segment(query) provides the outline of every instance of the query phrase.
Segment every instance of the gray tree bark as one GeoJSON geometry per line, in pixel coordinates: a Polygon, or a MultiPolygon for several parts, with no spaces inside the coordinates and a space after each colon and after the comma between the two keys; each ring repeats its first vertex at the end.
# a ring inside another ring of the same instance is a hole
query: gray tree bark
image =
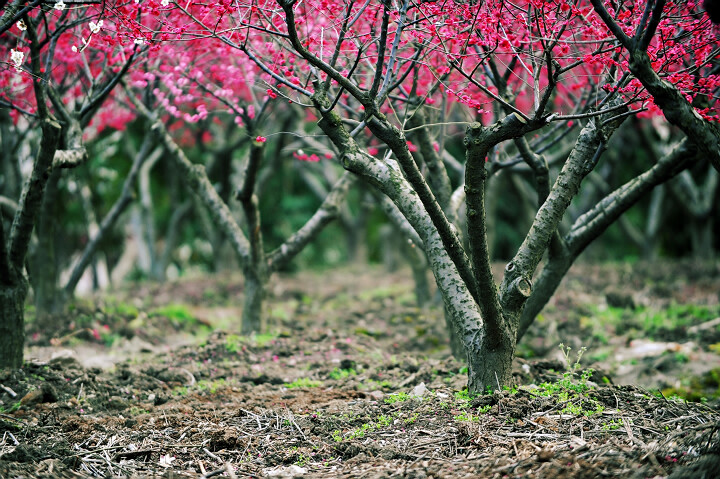
{"type": "Polygon", "coordinates": [[[644,173],[634,178],[606,196],[592,209],[577,219],[570,231],[564,238],[567,249],[549,259],[535,283],[534,289],[522,312],[518,333],[518,340],[522,338],[536,317],[552,296],[570,267],[585,248],[643,196],[658,185],[667,181],[689,166],[696,157],[696,149],[687,140],[683,140],[672,151],[662,158],[651,168],[644,173]]]}

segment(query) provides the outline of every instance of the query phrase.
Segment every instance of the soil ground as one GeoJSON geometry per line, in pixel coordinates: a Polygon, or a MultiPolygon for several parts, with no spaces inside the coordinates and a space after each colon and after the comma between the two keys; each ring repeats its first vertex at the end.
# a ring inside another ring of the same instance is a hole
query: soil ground
{"type": "Polygon", "coordinates": [[[192,278],[165,284],[140,283],[115,293],[80,301],[65,315],[39,321],[29,310],[27,364],[21,371],[0,371],[0,478],[55,477],[180,477],[475,478],[717,478],[720,470],[720,265],[713,263],[576,265],[519,348],[514,386],[476,397],[467,395],[465,365],[450,358],[441,307],[416,308],[410,274],[365,267],[273,277],[265,333],[245,338],[237,333],[242,302],[242,277],[232,275],[192,278]]]}

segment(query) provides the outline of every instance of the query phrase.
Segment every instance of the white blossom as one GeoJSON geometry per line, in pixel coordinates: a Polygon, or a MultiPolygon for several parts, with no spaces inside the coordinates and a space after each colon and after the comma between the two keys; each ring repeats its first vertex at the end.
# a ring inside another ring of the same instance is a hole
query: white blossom
{"type": "Polygon", "coordinates": [[[144,39],[140,38],[138,38],[134,40],[134,43],[137,45],[143,45],[145,43],[144,39]]]}
{"type": "Polygon", "coordinates": [[[66,5],[63,0],[59,0],[54,4],[53,8],[57,10],[61,11],[65,9],[66,5]]]}
{"type": "Polygon", "coordinates": [[[21,20],[17,22],[17,26],[20,31],[24,31],[28,28],[23,20],[21,20]]]}
{"type": "Polygon", "coordinates": [[[172,463],[176,458],[168,454],[160,457],[159,464],[161,466],[166,468],[171,467],[172,463]]]}
{"type": "Polygon", "coordinates": [[[78,49],[76,45],[73,45],[71,48],[72,51],[76,53],[78,52],[78,49]]]}
{"type": "Polygon", "coordinates": [[[103,25],[103,20],[101,19],[97,22],[99,23],[89,22],[89,27],[92,33],[98,33],[103,25]]]}
{"type": "Polygon", "coordinates": [[[15,69],[19,72],[22,71],[21,68],[22,65],[24,60],[24,52],[17,50],[11,49],[11,60],[14,64],[15,69]]]}

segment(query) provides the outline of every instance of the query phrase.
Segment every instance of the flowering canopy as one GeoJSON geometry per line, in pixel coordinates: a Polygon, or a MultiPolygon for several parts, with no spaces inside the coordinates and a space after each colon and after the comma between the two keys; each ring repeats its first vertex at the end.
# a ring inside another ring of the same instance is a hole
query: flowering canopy
{"type": "Polygon", "coordinates": [[[17,120],[21,114],[33,117],[37,111],[36,95],[33,89],[33,81],[38,81],[49,94],[47,101],[67,110],[80,113],[84,123],[96,115],[95,124],[101,128],[109,125],[122,128],[130,116],[115,110],[110,115],[107,106],[97,115],[97,108],[102,104],[124,73],[131,66],[137,48],[124,42],[110,9],[100,5],[85,5],[69,4],[59,1],[54,4],[41,4],[27,13],[7,29],[0,40],[0,55],[10,56],[13,68],[0,68],[0,107],[11,107],[10,115],[17,120]],[[38,48],[34,62],[32,48],[38,48]]]}
{"type": "MultiPolygon", "coordinates": [[[[192,83],[214,86],[213,91],[228,100],[259,95],[273,99],[280,96],[302,104],[315,89],[314,82],[327,82],[344,99],[352,95],[363,107],[366,94],[385,101],[385,108],[399,107],[404,102],[435,104],[441,99],[465,105],[479,115],[489,115],[497,103],[526,117],[554,112],[557,120],[597,104],[605,92],[617,90],[634,110],[657,114],[658,110],[638,81],[628,75],[628,58],[587,0],[519,1],[489,0],[481,3],[346,1],[313,0],[194,3],[181,4],[149,1],[116,9],[126,15],[126,34],[154,45],[162,45],[157,58],[173,57],[174,71],[162,71],[176,103],[208,96],[199,94],[183,97],[178,89],[192,83]],[[140,13],[141,24],[131,22],[140,13]]],[[[708,19],[694,2],[668,2],[647,52],[657,73],[680,89],[705,118],[716,120],[719,105],[716,93],[720,77],[711,69],[718,57],[720,42],[708,19]]],[[[609,12],[630,36],[644,20],[645,2],[623,2],[617,10],[608,5],[609,12]]]]}
{"type": "MultiPolygon", "coordinates": [[[[259,108],[264,100],[285,100],[305,105],[317,82],[326,82],[343,104],[351,100],[361,109],[375,99],[387,111],[422,102],[433,106],[462,104],[475,116],[490,117],[497,106],[528,118],[538,114],[560,120],[598,105],[604,92],[619,91],[631,109],[650,116],[660,113],[640,83],[628,73],[628,58],[587,0],[450,2],[314,0],[279,0],[191,2],[178,3],[167,0],[111,1],[102,6],[64,7],[60,3],[31,11],[30,18],[44,17],[37,29],[51,32],[53,55],[47,59],[48,80],[62,86],[68,104],[88,91],[89,82],[118,69],[137,46],[145,48],[145,63],[136,65],[130,75],[133,86],[149,86],[168,113],[186,122],[195,122],[218,110],[227,111],[241,123],[238,111],[255,115],[245,107],[259,108]]],[[[647,48],[654,69],[665,79],[678,87],[704,118],[718,119],[720,77],[713,67],[720,51],[720,36],[694,1],[667,2],[655,35],[647,48]]],[[[27,64],[27,36],[21,21],[3,37],[2,47],[8,66],[0,71],[3,100],[32,113],[32,99],[25,96],[32,77],[27,64]]],[[[625,1],[616,9],[606,1],[609,13],[629,36],[644,20],[645,2],[625,1]]],[[[103,120],[119,127],[109,116],[103,120]]]]}

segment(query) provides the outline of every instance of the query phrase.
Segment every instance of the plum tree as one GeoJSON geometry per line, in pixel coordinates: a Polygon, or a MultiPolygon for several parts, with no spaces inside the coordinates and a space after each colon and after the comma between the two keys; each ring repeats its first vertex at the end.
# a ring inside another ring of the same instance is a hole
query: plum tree
{"type": "Polygon", "coordinates": [[[381,2],[268,0],[248,3],[224,1],[200,5],[163,4],[156,17],[166,26],[152,33],[218,43],[254,73],[256,82],[306,108],[335,148],[343,166],[372,184],[390,198],[403,221],[410,225],[428,257],[453,328],[464,348],[469,366],[469,389],[476,392],[508,383],[516,343],[581,251],[645,193],[705,155],[717,166],[717,39],[704,16],[691,3],[573,1],[381,2]],[[586,175],[600,162],[613,134],[628,116],[651,117],[662,113],[688,136],[647,170],[607,195],[598,205],[577,219],[568,231],[561,233],[560,222],[586,175]],[[486,237],[484,194],[487,175],[521,161],[534,173],[539,205],[532,226],[497,286],[492,277],[486,237]],[[443,152],[441,142],[420,138],[421,152],[405,136],[411,132],[443,133],[454,120],[467,123],[464,183],[453,191],[441,160],[443,152]],[[570,145],[557,178],[552,182],[543,150],[555,153],[562,142],[570,145]],[[467,211],[468,249],[463,246],[454,223],[457,205],[464,196],[467,211]],[[549,259],[533,281],[545,253],[549,259]]]}
{"type": "Polygon", "coordinates": [[[443,299],[449,323],[468,362],[470,392],[480,392],[509,383],[516,343],[557,288],[566,271],[584,249],[645,194],[691,165],[707,160],[720,169],[718,38],[716,28],[694,2],[574,0],[487,0],[480,2],[385,0],[216,0],[200,3],[149,0],[110,6],[123,41],[144,44],[158,60],[166,53],[186,60],[152,74],[172,95],[158,97],[166,112],[191,120],[212,105],[233,114],[251,94],[289,102],[304,110],[309,135],[321,130],[342,166],[383,193],[385,210],[426,255],[443,299]],[[686,135],[645,171],[618,186],[564,229],[561,224],[574,198],[582,193],[583,179],[603,161],[603,152],[613,147],[613,135],[630,116],[646,121],[663,116],[686,135]],[[507,267],[498,285],[491,273],[484,194],[489,176],[522,165],[534,178],[537,197],[535,219],[507,267]],[[464,157],[459,162],[446,138],[458,132],[458,125],[465,126],[464,157]],[[467,237],[461,238],[457,222],[460,204],[465,204],[467,237]],[[447,163],[458,165],[464,176],[459,183],[448,174],[447,163]],[[549,162],[561,165],[557,175],[550,169],[549,162]],[[205,101],[192,92],[205,90],[205,101]]]}

